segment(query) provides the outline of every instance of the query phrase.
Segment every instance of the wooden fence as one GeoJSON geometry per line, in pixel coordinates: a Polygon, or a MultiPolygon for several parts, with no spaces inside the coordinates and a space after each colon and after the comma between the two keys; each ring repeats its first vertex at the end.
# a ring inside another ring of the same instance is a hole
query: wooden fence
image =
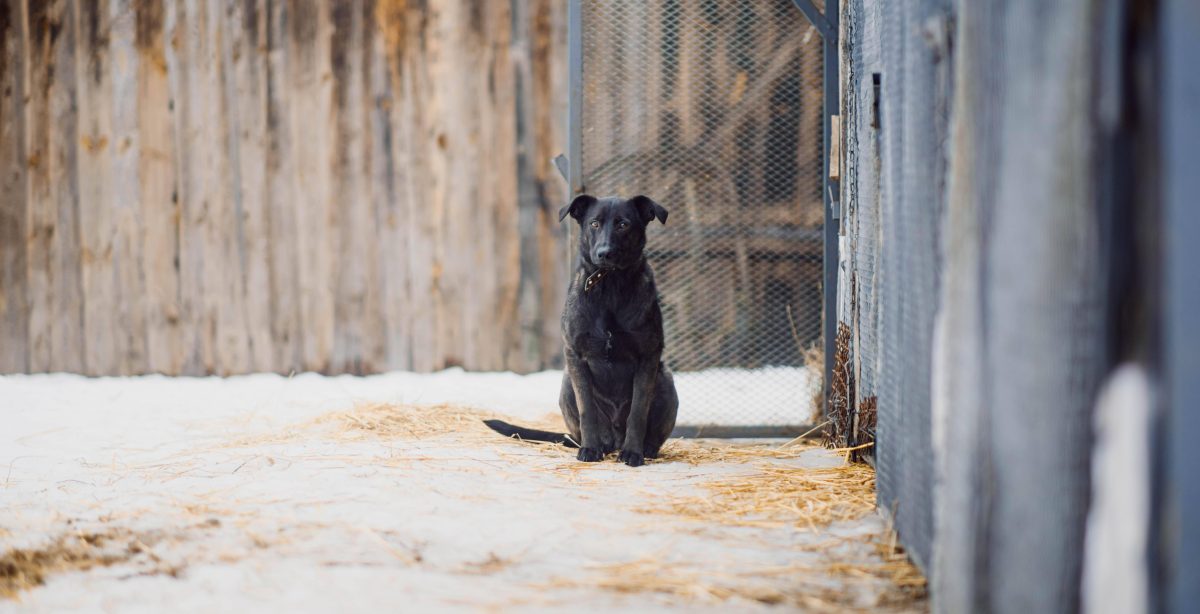
{"type": "Polygon", "coordinates": [[[296,0],[8,0],[0,8],[0,372],[226,374],[256,371],[371,372],[390,369],[432,370],[448,366],[526,371],[554,365],[559,356],[558,315],[566,275],[562,231],[554,215],[567,190],[546,162],[565,144],[565,3],[555,0],[296,0]]]}

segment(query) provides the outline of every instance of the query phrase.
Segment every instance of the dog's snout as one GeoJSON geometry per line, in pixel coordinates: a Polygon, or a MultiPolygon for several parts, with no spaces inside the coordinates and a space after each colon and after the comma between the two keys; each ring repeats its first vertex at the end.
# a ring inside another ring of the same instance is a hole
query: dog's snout
{"type": "Polygon", "coordinates": [[[597,247],[595,251],[596,258],[602,261],[607,260],[612,253],[612,249],[608,245],[603,245],[597,247]]]}

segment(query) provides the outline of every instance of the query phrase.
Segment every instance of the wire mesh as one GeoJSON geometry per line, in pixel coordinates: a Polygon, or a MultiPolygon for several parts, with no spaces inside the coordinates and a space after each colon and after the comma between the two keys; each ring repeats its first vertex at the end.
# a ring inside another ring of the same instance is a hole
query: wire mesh
{"type": "Polygon", "coordinates": [[[647,253],[658,280],[666,331],[665,361],[677,374],[681,424],[794,425],[809,422],[819,409],[822,384],[822,187],[823,44],[819,35],[789,0],[615,0],[582,3],[582,115],[580,141],[583,190],[599,196],[646,194],[670,210],[669,224],[650,229],[647,253]]]}
{"type": "Polygon", "coordinates": [[[932,554],[933,514],[932,415],[933,330],[939,300],[941,269],[941,206],[945,168],[942,153],[948,124],[942,102],[947,100],[946,65],[939,62],[934,48],[920,39],[920,24],[928,24],[942,9],[942,0],[921,0],[888,6],[882,10],[882,149],[881,231],[878,263],[881,282],[878,295],[880,362],[878,381],[877,440],[878,494],[880,506],[888,510],[912,557],[927,570],[932,554]]]}

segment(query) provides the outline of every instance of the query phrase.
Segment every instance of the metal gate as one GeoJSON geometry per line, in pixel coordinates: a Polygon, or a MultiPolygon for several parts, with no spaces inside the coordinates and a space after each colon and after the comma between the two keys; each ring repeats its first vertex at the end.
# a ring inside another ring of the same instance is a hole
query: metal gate
{"type": "Polygon", "coordinates": [[[784,435],[811,423],[821,415],[826,367],[823,322],[827,291],[826,251],[830,245],[825,178],[826,80],[829,25],[819,31],[796,6],[820,18],[811,4],[780,0],[629,0],[570,2],[571,91],[569,177],[575,193],[652,197],[671,211],[668,225],[649,229],[647,252],[658,282],[666,326],[666,363],[674,370],[681,400],[679,421],[695,434],[784,435]]]}

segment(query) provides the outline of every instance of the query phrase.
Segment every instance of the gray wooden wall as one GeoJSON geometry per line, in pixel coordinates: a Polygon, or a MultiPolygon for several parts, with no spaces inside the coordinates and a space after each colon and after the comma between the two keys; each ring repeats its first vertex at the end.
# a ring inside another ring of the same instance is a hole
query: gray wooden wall
{"type": "Polygon", "coordinates": [[[431,370],[448,366],[529,371],[558,361],[557,317],[565,278],[561,229],[554,216],[566,190],[547,162],[565,143],[565,4],[551,0],[307,0],[7,0],[0,13],[0,372],[225,374],[259,371],[371,372],[389,369],[431,370]]]}
{"type": "Polygon", "coordinates": [[[1189,3],[915,0],[847,0],[841,4],[842,118],[845,158],[839,320],[851,329],[860,420],[877,415],[878,506],[891,516],[900,541],[930,577],[934,612],[1113,612],[1196,611],[1196,540],[1194,503],[1194,407],[1185,401],[1196,370],[1195,215],[1195,195],[1197,82],[1193,62],[1200,12],[1189,3]]]}

